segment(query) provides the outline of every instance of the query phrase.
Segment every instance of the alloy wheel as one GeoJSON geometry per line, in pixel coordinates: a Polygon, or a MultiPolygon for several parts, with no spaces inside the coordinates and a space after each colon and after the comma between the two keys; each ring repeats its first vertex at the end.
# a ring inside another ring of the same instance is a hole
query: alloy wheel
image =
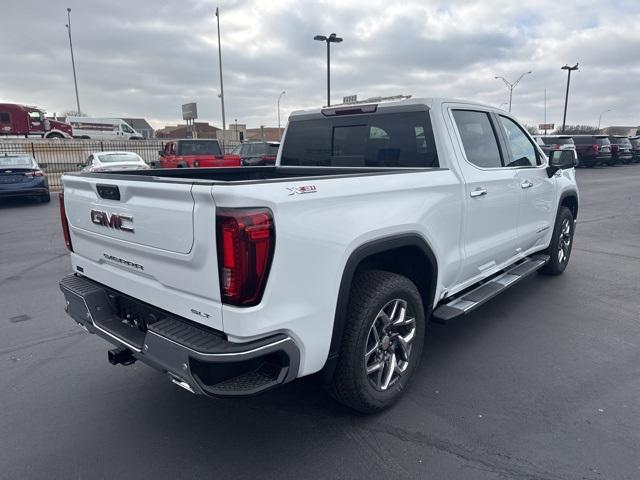
{"type": "Polygon", "coordinates": [[[562,223],[560,235],[559,239],[558,252],[558,262],[562,264],[568,260],[569,251],[572,239],[571,236],[571,223],[569,219],[565,218],[562,223]]]}
{"type": "Polygon", "coordinates": [[[399,380],[406,371],[409,365],[413,340],[416,333],[416,320],[409,310],[407,301],[400,299],[394,299],[387,303],[376,316],[370,328],[367,339],[366,352],[364,356],[364,364],[369,382],[377,391],[385,391],[399,380]]]}

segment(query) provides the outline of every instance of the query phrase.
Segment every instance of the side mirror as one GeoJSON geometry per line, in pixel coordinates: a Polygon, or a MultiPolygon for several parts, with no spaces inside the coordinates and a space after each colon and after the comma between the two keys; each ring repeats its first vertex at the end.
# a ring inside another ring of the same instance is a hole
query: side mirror
{"type": "Polygon", "coordinates": [[[577,154],[575,150],[571,149],[565,150],[552,150],[549,154],[549,165],[547,169],[548,175],[550,177],[560,170],[574,168],[577,164],[577,154]]]}

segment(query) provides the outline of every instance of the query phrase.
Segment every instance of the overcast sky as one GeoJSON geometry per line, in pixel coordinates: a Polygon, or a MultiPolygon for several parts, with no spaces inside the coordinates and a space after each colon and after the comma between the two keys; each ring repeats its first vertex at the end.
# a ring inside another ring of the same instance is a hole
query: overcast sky
{"type": "Polygon", "coordinates": [[[66,24],[66,6],[72,7],[72,27],[81,109],[91,115],[146,117],[155,128],[181,120],[180,104],[197,101],[201,119],[221,127],[215,7],[220,6],[226,119],[253,126],[277,126],[277,97],[285,89],[281,105],[283,121],[291,110],[322,105],[326,100],[326,45],[313,41],[313,35],[335,32],[345,40],[332,48],[332,98],[335,103],[345,95],[357,94],[360,99],[380,95],[445,96],[476,100],[505,107],[509,90],[494,76],[503,75],[512,82],[524,71],[532,70],[514,91],[513,112],[525,123],[538,124],[544,120],[544,88],[547,92],[547,122],[561,123],[566,79],[562,64],[580,62],[580,71],[573,73],[567,123],[596,124],[600,113],[610,108],[601,121],[605,125],[640,125],[640,1],[485,1],[270,0],[170,1],[148,0],[112,0],[108,2],[27,0],[3,2],[0,19],[4,47],[0,51],[0,101],[38,105],[49,113],[76,109],[66,24]]]}

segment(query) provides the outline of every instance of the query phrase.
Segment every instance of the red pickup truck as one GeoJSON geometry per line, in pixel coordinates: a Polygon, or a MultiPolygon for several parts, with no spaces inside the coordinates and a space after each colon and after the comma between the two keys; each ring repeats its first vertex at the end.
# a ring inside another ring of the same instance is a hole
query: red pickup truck
{"type": "Polygon", "coordinates": [[[179,168],[202,167],[234,167],[241,166],[241,159],[239,155],[229,154],[223,154],[217,140],[206,140],[186,139],[169,141],[159,153],[160,157],[155,166],[162,168],[179,168]]]}

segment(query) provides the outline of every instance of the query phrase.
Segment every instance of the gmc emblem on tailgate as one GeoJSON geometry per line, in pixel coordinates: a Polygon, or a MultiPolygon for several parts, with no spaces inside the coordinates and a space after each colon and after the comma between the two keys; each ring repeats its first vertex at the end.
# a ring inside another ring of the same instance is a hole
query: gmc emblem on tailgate
{"type": "Polygon", "coordinates": [[[134,232],[134,228],[130,225],[123,222],[133,223],[133,218],[131,215],[111,213],[111,214],[103,211],[91,210],[90,214],[91,220],[94,224],[103,226],[118,230],[130,232],[134,232]]]}

